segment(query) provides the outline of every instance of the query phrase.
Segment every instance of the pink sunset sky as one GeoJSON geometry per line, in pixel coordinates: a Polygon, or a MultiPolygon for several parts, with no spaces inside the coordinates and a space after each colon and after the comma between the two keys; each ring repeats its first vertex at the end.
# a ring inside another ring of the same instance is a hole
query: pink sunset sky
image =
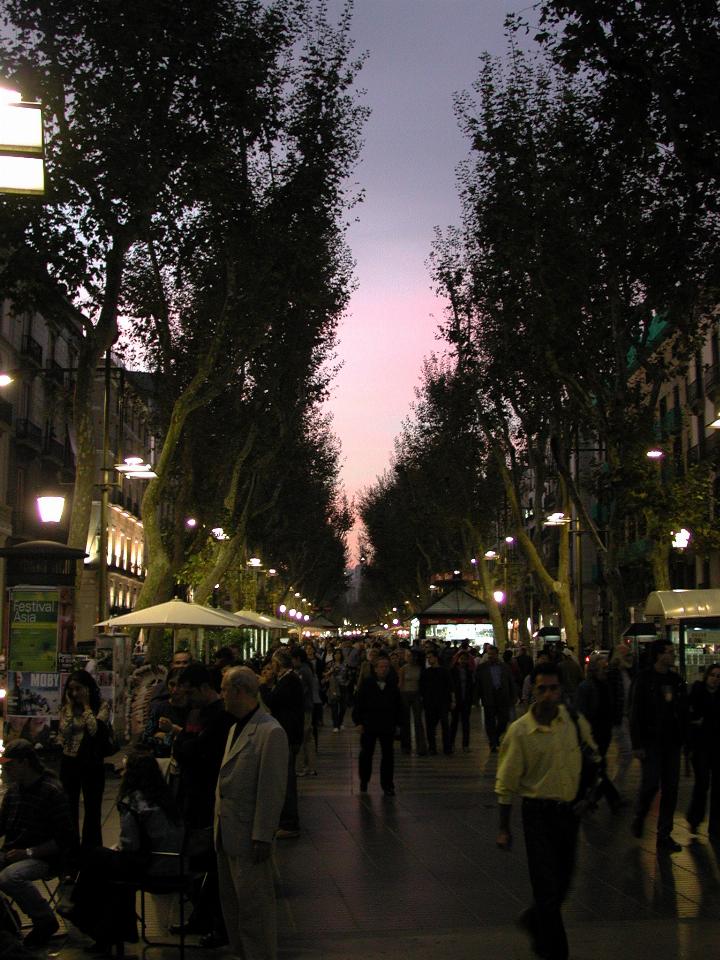
{"type": "MultiPolygon", "coordinates": [[[[470,88],[477,76],[482,52],[504,55],[503,21],[508,8],[502,0],[356,0],[353,33],[357,50],[370,52],[359,81],[372,114],[365,131],[365,144],[355,180],[365,192],[365,200],[354,212],[357,218],[347,237],[355,260],[358,286],[340,331],[338,355],[344,366],[337,376],[329,405],[342,446],[342,479],[348,496],[353,497],[387,468],[403,418],[409,413],[425,356],[443,349],[435,335],[444,305],[433,296],[427,263],[435,228],[458,222],[459,212],[454,169],[469,151],[453,115],[453,94],[470,88]]],[[[356,561],[357,527],[350,538],[351,564],[356,561]]]]}

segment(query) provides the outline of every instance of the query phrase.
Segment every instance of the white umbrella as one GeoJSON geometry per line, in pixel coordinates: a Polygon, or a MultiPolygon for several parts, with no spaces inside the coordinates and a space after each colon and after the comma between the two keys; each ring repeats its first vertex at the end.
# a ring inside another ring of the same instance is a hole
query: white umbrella
{"type": "Polygon", "coordinates": [[[284,621],[270,615],[262,614],[245,609],[236,612],[235,616],[251,621],[253,626],[269,629],[286,629],[289,625],[287,621],[284,621]]]}
{"type": "Polygon", "coordinates": [[[174,627],[233,628],[255,625],[252,621],[229,612],[199,604],[189,603],[176,599],[102,621],[95,626],[120,627],[174,627]]]}

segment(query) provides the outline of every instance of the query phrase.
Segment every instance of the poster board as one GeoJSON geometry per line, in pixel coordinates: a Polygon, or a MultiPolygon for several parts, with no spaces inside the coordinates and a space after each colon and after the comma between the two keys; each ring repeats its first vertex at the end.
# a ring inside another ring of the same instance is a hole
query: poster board
{"type": "Polygon", "coordinates": [[[10,590],[9,629],[9,648],[8,669],[15,672],[57,672],[58,638],[59,589],[40,587],[36,588],[20,587],[10,590]]]}

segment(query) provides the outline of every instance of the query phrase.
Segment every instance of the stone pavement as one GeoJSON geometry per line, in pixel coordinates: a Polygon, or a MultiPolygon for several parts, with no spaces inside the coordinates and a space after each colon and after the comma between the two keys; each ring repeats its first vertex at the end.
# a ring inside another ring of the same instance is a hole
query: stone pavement
{"type": "MultiPolygon", "coordinates": [[[[356,773],[358,735],[350,728],[334,735],[328,727],[320,729],[319,777],[300,780],[302,838],[280,843],[277,851],[280,960],[354,960],[361,957],[394,960],[528,960],[532,956],[525,938],[515,927],[516,916],[530,900],[518,809],[515,814],[516,847],[508,854],[495,848],[496,816],[493,789],[496,755],[490,755],[476,715],[471,753],[426,758],[397,756],[397,798],[385,799],[375,778],[367,795],[359,795],[356,773]]],[[[645,838],[640,842],[629,835],[630,810],[615,817],[603,806],[582,827],[576,880],[565,911],[573,960],[594,960],[651,956],[653,960],[699,960],[717,955],[720,938],[720,863],[706,836],[690,839],[682,818],[692,781],[683,777],[675,836],[685,846],[681,853],[660,858],[655,855],[654,815],[649,818],[645,838]]],[[[72,933],[52,944],[51,956],[80,960],[83,940],[72,933]]],[[[112,795],[108,790],[106,842],[113,840],[112,795]]],[[[167,902],[158,906],[157,933],[167,925],[167,902]]],[[[195,950],[188,956],[214,956],[221,960],[227,953],[195,950]]],[[[634,769],[630,786],[638,780],[634,769]]]]}

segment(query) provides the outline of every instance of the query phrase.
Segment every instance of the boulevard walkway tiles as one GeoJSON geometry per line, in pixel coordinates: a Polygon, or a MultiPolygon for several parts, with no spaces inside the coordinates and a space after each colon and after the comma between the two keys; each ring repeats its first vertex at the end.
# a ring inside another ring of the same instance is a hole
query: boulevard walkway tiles
{"type": "MultiPolygon", "coordinates": [[[[396,756],[396,798],[384,798],[375,774],[367,794],[360,794],[356,771],[359,737],[351,727],[335,735],[325,726],[319,732],[318,777],[299,780],[302,837],[278,843],[276,857],[281,960],[531,960],[529,945],[514,923],[530,899],[519,811],[514,812],[515,848],[508,854],[495,848],[497,817],[493,788],[497,757],[489,753],[478,715],[474,716],[470,752],[437,757],[396,756]]],[[[603,806],[582,825],[576,880],[565,910],[573,960],[621,960],[648,956],[655,960],[707,960],[718,955],[720,932],[720,860],[705,834],[690,838],[683,817],[692,781],[683,776],[674,835],[684,846],[679,854],[658,858],[655,853],[655,813],[650,815],[643,841],[630,836],[630,808],[615,817],[603,806]]],[[[66,960],[79,960],[83,941],[73,933],[49,952],[66,960]]],[[[107,793],[106,843],[116,830],[111,791],[107,793]]],[[[155,935],[166,934],[168,902],[154,915],[155,935]]],[[[195,951],[188,955],[228,959],[226,951],[195,951]]],[[[632,797],[637,786],[638,770],[633,768],[626,795],[632,797]]],[[[153,951],[152,958],[175,958],[176,951],[153,951]]]]}

